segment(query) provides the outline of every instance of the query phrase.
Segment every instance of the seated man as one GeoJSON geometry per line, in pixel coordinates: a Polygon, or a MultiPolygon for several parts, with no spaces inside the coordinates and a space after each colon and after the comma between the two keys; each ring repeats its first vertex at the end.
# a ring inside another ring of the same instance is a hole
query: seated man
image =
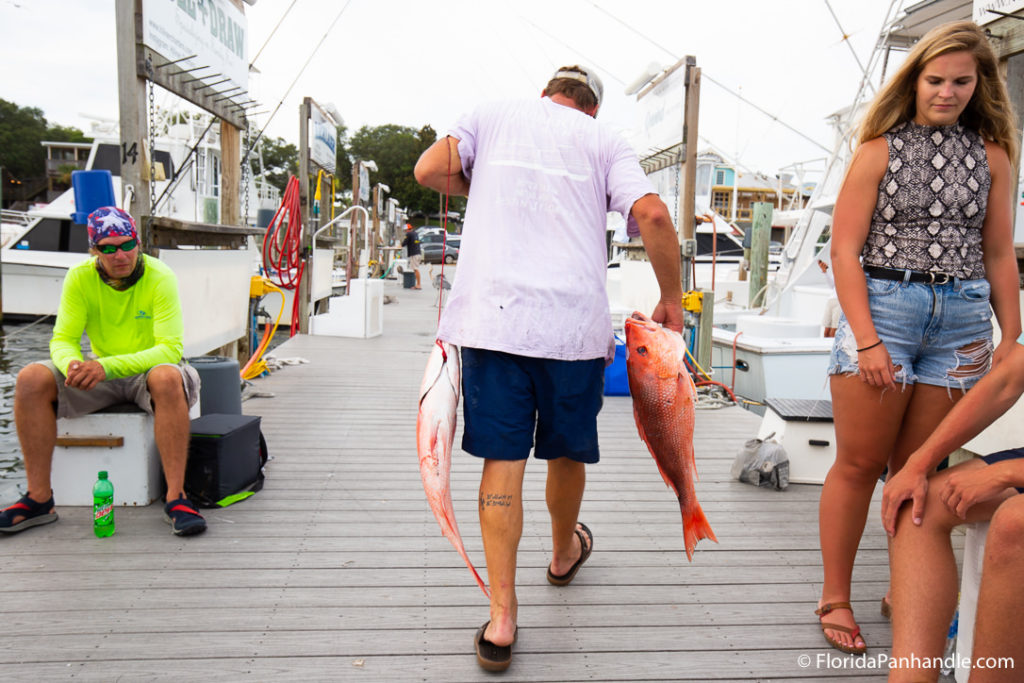
{"type": "Polygon", "coordinates": [[[957,566],[950,539],[951,529],[960,524],[991,520],[986,542],[973,643],[972,663],[992,657],[1013,657],[1014,668],[973,668],[970,682],[1018,680],[1024,663],[1024,642],[1017,629],[1024,602],[1020,579],[1024,574],[1024,495],[1024,448],[1012,449],[974,459],[927,477],[941,459],[983,430],[1016,402],[1024,391],[1024,334],[1011,353],[962,398],[902,469],[885,484],[882,507],[883,524],[890,535],[893,639],[892,658],[903,666],[890,669],[890,681],[934,681],[938,679],[937,660],[942,656],[948,628],[957,605],[957,566]]]}
{"type": "Polygon", "coordinates": [[[206,530],[206,522],[187,499],[183,489],[190,430],[188,411],[198,398],[199,376],[193,367],[181,364],[183,341],[183,320],[175,274],[163,263],[141,253],[137,231],[131,215],[115,207],[102,207],[89,215],[87,228],[93,257],[71,268],[65,279],[50,348],[52,361],[29,364],[17,376],[14,401],[15,423],[25,463],[28,493],[0,514],[0,532],[12,533],[57,520],[50,480],[58,417],[81,416],[127,400],[154,415],[155,438],[168,488],[164,513],[175,535],[193,535],[206,530]],[[88,335],[95,360],[84,360],[81,348],[82,331],[88,335]]]}

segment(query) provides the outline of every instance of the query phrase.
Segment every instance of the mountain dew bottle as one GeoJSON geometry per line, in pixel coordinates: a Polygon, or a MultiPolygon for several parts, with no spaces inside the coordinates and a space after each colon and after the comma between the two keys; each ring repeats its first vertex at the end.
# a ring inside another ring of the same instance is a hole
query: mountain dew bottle
{"type": "Polygon", "coordinates": [[[94,504],[93,508],[94,516],[94,532],[97,537],[108,537],[114,534],[115,528],[113,497],[113,485],[108,479],[108,471],[99,471],[98,479],[93,488],[93,494],[94,504]]]}

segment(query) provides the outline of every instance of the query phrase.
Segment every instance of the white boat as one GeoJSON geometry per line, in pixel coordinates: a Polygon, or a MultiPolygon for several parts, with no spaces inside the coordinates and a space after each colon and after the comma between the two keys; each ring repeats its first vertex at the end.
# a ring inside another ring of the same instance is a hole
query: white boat
{"type": "MultiPolygon", "coordinates": [[[[85,258],[88,251],[87,227],[73,222],[71,215],[75,211],[74,192],[71,188],[46,205],[20,214],[4,212],[5,242],[0,253],[2,264],[3,314],[10,317],[35,318],[56,314],[63,282],[67,269],[85,258]]],[[[251,248],[243,250],[185,248],[160,250],[158,257],[172,267],[178,276],[186,324],[185,355],[206,353],[245,335],[249,282],[258,253],[251,248]]],[[[159,198],[156,214],[190,222],[219,223],[220,201],[220,160],[219,135],[215,126],[207,130],[208,115],[163,114],[159,118],[155,160],[163,164],[163,180],[160,173],[152,184],[153,196],[159,198]]],[[[117,204],[125,205],[120,173],[121,154],[116,123],[109,121],[94,122],[90,135],[94,138],[85,168],[91,170],[105,169],[111,171],[117,204]]],[[[241,206],[248,206],[247,224],[254,226],[261,211],[272,211],[279,201],[277,188],[249,179],[246,204],[244,187],[241,206]]]]}

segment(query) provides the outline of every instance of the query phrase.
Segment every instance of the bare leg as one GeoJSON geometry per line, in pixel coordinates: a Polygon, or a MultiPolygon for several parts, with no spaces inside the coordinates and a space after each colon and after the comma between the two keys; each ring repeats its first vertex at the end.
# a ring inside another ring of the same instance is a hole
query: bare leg
{"type": "MultiPolygon", "coordinates": [[[[24,459],[29,495],[36,502],[46,502],[51,496],[51,476],[52,456],[56,441],[57,419],[53,405],[57,398],[57,387],[55,377],[48,367],[38,364],[31,364],[20,370],[16,381],[14,407],[16,430],[24,459]]],[[[16,523],[21,520],[20,516],[11,520],[16,523]]]]}
{"type": "Polygon", "coordinates": [[[515,580],[518,545],[521,537],[523,520],[522,497],[522,482],[527,460],[507,461],[486,459],[484,464],[479,493],[479,514],[491,593],[490,623],[484,635],[485,639],[496,645],[502,646],[511,644],[515,636],[518,606],[515,589],[515,580]]]}
{"type": "MultiPolygon", "coordinates": [[[[858,377],[835,375],[831,380],[837,447],[836,460],[825,479],[819,505],[819,528],[824,574],[822,604],[850,601],[850,589],[853,564],[866,521],[872,492],[893,450],[906,408],[915,388],[910,386],[904,391],[882,391],[866,384],[858,377]]],[[[856,626],[852,613],[845,609],[838,609],[827,616],[826,620],[852,629],[856,626]]],[[[850,634],[830,630],[826,633],[833,639],[850,646],[863,647],[864,641],[858,637],[856,643],[850,634]]]]}
{"type": "Polygon", "coordinates": [[[181,373],[174,366],[157,366],[150,371],[147,377],[147,385],[151,396],[154,409],[154,432],[167,484],[166,501],[172,501],[183,495],[185,470],[187,462],[190,424],[181,373]]]}
{"type": "MultiPolygon", "coordinates": [[[[897,523],[897,532],[891,541],[890,563],[893,592],[892,605],[893,648],[891,656],[898,661],[912,662],[941,656],[949,626],[957,603],[958,581],[957,566],[950,539],[951,529],[966,522],[955,516],[941,500],[939,495],[950,472],[987,467],[982,460],[972,460],[930,478],[926,505],[921,527],[914,525],[910,518],[912,510],[909,503],[902,507],[897,523]]],[[[890,670],[889,681],[937,680],[938,669],[927,670],[904,668],[890,670]]],[[[979,504],[969,510],[967,522],[987,520],[999,504],[1002,499],[979,504]]]]}
{"type": "Polygon", "coordinates": [[[586,465],[564,457],[548,461],[548,471],[546,487],[546,501],[551,519],[553,552],[551,572],[557,576],[565,574],[582,555],[583,549],[575,532],[586,481],[586,465]]]}
{"type": "MultiPolygon", "coordinates": [[[[949,391],[944,387],[932,385],[918,384],[906,410],[896,444],[888,465],[888,477],[899,471],[909,457],[931,434],[956,403],[964,396],[963,392],[957,389],[949,391]]],[[[888,592],[885,599],[892,599],[888,592]]]]}
{"type": "Polygon", "coordinates": [[[1020,580],[1024,573],[1024,544],[1020,543],[1024,535],[1024,496],[1015,493],[1006,501],[994,513],[987,535],[982,579],[978,600],[972,661],[992,657],[1009,657],[1013,659],[1013,669],[1003,668],[973,669],[970,678],[971,683],[999,682],[1018,679],[1024,669],[1024,640],[1020,635],[1019,625],[1024,603],[1020,588],[1020,580]]]}

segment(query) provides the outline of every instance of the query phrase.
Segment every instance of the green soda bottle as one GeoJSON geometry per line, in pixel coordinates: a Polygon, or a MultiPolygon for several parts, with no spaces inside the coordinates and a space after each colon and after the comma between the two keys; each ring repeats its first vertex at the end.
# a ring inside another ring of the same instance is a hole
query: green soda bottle
{"type": "Polygon", "coordinates": [[[108,479],[108,471],[99,471],[98,479],[93,488],[93,494],[94,504],[93,508],[94,518],[94,532],[97,537],[108,537],[114,534],[115,528],[113,497],[113,485],[108,479]]]}

